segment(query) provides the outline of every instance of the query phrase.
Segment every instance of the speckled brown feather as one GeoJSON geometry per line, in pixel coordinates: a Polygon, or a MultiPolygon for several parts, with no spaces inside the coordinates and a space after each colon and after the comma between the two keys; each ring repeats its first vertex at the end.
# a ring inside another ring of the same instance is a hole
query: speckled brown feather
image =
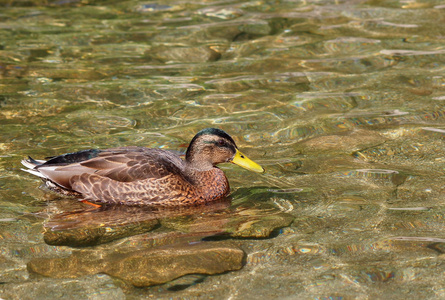
{"type": "Polygon", "coordinates": [[[197,185],[193,185],[180,176],[171,174],[160,178],[152,178],[128,182],[117,181],[104,177],[93,174],[86,173],[72,177],[71,182],[72,188],[81,193],[86,200],[103,203],[116,204],[137,205],[143,203],[145,204],[169,206],[202,204],[211,201],[220,199],[228,195],[229,191],[229,184],[222,170],[216,168],[199,174],[201,184],[197,185]]]}

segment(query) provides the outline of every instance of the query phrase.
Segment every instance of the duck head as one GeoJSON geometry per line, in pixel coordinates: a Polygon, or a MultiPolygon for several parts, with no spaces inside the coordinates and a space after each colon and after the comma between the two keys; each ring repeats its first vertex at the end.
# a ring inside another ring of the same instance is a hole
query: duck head
{"type": "Polygon", "coordinates": [[[231,162],[251,171],[262,173],[266,172],[262,167],[250,159],[239,151],[234,141],[227,133],[222,130],[214,128],[206,128],[197,133],[192,140],[186,152],[186,162],[193,168],[201,170],[208,170],[220,163],[231,162]]]}

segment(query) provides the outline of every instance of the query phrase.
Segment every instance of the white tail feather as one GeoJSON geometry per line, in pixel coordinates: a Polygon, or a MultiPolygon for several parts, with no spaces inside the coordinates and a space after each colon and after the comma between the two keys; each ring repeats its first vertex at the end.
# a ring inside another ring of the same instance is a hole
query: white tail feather
{"type": "Polygon", "coordinates": [[[31,169],[27,169],[21,168],[21,170],[27,172],[31,174],[42,178],[46,178],[45,175],[41,174],[38,170],[31,169]]]}
{"type": "Polygon", "coordinates": [[[23,165],[29,169],[34,169],[34,168],[36,165],[25,159],[24,159],[21,161],[22,165],[23,165]]]}

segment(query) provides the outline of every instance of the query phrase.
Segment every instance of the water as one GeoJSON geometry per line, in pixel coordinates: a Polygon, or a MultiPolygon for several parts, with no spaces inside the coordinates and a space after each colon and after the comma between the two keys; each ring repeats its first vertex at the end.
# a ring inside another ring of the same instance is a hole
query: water
{"type": "Polygon", "coordinates": [[[444,163],[443,155],[445,126],[444,28],[445,8],[441,1],[171,1],[153,2],[131,1],[1,1],[0,20],[0,282],[1,299],[143,299],[147,298],[284,299],[402,299],[406,298],[435,299],[444,297],[444,163]],[[168,212],[99,211],[69,199],[61,199],[39,188],[40,181],[20,171],[20,160],[28,155],[39,158],[82,149],[136,145],[184,151],[193,134],[205,127],[220,127],[232,135],[241,150],[268,170],[263,176],[229,165],[222,166],[233,188],[231,204],[196,211],[168,212]],[[151,279],[141,276],[169,268],[147,258],[197,250],[185,258],[169,256],[180,267],[166,283],[146,286],[151,279]],[[188,261],[214,253],[207,249],[217,249],[230,271],[219,275],[214,265],[204,266],[210,275],[194,274],[202,260],[187,266],[188,261]],[[238,254],[244,253],[243,265],[236,265],[238,254]]]}

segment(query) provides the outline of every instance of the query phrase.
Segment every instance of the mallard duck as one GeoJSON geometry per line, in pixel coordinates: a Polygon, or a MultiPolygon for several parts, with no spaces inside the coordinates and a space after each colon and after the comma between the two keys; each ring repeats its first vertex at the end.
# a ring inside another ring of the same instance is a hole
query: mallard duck
{"type": "Polygon", "coordinates": [[[263,173],[264,169],[239,151],[233,139],[222,130],[214,128],[208,128],[200,131],[192,138],[183,161],[177,154],[166,150],[141,147],[121,147],[102,150],[94,149],[80,151],[47,158],[48,160],[36,160],[30,157],[21,161],[27,169],[21,169],[42,178],[48,188],[57,192],[68,195],[76,195],[89,202],[103,204],[180,206],[201,204],[221,199],[227,196],[230,190],[228,181],[223,171],[215,166],[220,163],[231,162],[252,171],[263,173]]]}

